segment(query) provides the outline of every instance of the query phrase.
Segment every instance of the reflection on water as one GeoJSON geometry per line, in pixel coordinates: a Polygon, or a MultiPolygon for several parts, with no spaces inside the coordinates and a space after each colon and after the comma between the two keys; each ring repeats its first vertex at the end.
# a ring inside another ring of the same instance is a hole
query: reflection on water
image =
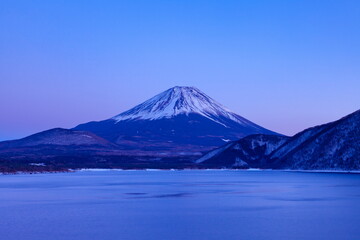
{"type": "Polygon", "coordinates": [[[140,196],[132,197],[132,199],[141,198],[166,198],[183,197],[191,195],[188,193],[174,193],[172,194],[160,194],[154,195],[140,196]]]}
{"type": "Polygon", "coordinates": [[[54,239],[68,239],[87,240],[98,239],[153,240],[164,239],[168,240],[187,239],[203,240],[225,239],[229,240],[274,239],[337,239],[352,240],[359,239],[360,231],[356,224],[360,221],[360,174],[307,173],[271,171],[104,171],[100,172],[78,172],[74,173],[0,176],[0,229],[1,239],[10,240],[27,239],[31,240],[54,239]]]}

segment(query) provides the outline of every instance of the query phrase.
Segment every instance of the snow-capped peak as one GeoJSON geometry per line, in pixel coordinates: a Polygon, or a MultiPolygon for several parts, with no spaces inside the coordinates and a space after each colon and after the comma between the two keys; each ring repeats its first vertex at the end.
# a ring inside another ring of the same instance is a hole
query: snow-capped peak
{"type": "Polygon", "coordinates": [[[172,117],[183,114],[187,115],[192,114],[198,114],[203,116],[225,126],[227,125],[220,119],[230,119],[238,123],[245,125],[253,124],[247,120],[232,112],[198,89],[194,87],[184,87],[176,86],[165,91],[159,94],[139,105],[112,118],[118,122],[125,120],[153,120],[172,117]]]}

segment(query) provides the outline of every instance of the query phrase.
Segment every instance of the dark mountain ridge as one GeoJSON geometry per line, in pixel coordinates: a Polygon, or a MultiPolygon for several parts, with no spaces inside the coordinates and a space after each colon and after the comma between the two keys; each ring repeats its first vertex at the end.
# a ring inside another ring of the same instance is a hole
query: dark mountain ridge
{"type": "Polygon", "coordinates": [[[219,148],[209,152],[195,162],[203,166],[214,168],[214,167],[227,168],[272,168],[272,165],[268,157],[273,151],[283,144],[288,141],[289,137],[277,135],[271,135],[258,134],[245,137],[237,141],[230,142],[219,148]]]}
{"type": "Polygon", "coordinates": [[[360,169],[360,110],[353,113],[334,122],[333,122],[308,129],[294,136],[285,144],[273,152],[270,157],[276,165],[287,168],[296,169],[360,169]]]}
{"type": "Polygon", "coordinates": [[[280,137],[278,142],[273,143],[274,136],[262,136],[266,143],[266,147],[279,145],[266,154],[260,151],[254,151],[258,148],[251,148],[249,153],[248,141],[259,138],[255,135],[246,137],[236,142],[227,144],[223,147],[210,152],[206,156],[211,156],[204,160],[204,156],[197,161],[205,166],[215,162],[218,167],[226,166],[227,167],[232,167],[236,159],[243,162],[244,167],[276,168],[285,169],[298,169],[311,170],[315,169],[332,170],[355,170],[360,169],[360,110],[351,114],[336,121],[310,128],[303,131],[289,138],[280,137]],[[254,166],[253,158],[258,160],[254,166]],[[210,155],[215,152],[214,156],[210,155]]]}

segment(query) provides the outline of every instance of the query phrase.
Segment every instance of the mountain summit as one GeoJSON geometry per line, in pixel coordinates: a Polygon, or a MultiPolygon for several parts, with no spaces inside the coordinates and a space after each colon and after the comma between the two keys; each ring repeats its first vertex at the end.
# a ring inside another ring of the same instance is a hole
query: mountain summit
{"type": "Polygon", "coordinates": [[[278,134],[261,127],[229,110],[219,103],[195,87],[181,87],[177,86],[169,89],[155,96],[131,109],[104,121],[81,124],[74,129],[78,130],[89,131],[114,143],[120,146],[124,149],[137,149],[143,151],[155,151],[165,155],[170,152],[173,154],[192,154],[196,152],[209,150],[222,144],[227,141],[236,140],[242,137],[252,134],[278,134]]]}
{"type": "Polygon", "coordinates": [[[250,125],[254,127],[258,127],[256,125],[249,121],[232,112],[216,101],[195,87],[184,87],[176,86],[165,91],[159,94],[139,105],[112,118],[117,121],[130,120],[155,120],[165,118],[171,118],[183,114],[187,115],[192,114],[197,114],[209,119],[226,127],[228,127],[223,119],[228,119],[243,125],[250,125]]]}

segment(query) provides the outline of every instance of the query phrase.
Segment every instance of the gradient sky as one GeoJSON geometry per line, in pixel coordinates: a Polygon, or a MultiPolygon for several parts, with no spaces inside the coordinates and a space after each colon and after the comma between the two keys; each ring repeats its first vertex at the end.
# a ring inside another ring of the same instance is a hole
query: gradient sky
{"type": "Polygon", "coordinates": [[[279,1],[275,0],[253,1],[228,0],[220,1],[170,1],[139,1],[135,0],[105,1],[77,0],[33,1],[1,0],[0,5],[0,140],[19,138],[43,130],[55,127],[71,128],[82,122],[107,119],[175,85],[197,87],[224,105],[246,118],[269,129],[289,135],[312,126],[335,120],[360,108],[360,1],[326,0],[279,1]]]}

